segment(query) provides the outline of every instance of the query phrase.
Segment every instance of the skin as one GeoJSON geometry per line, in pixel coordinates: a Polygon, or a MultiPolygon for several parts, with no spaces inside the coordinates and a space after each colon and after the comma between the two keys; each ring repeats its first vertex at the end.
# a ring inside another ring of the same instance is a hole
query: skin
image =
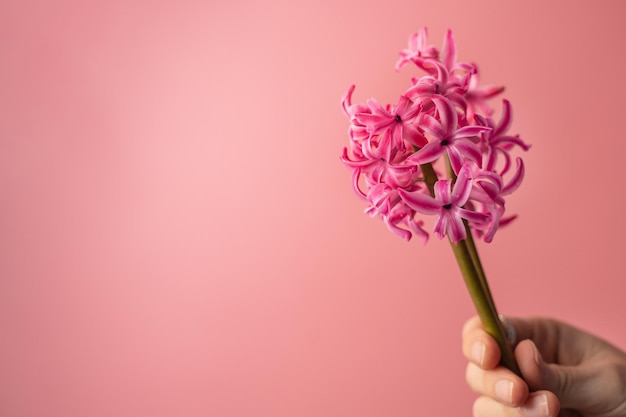
{"type": "Polygon", "coordinates": [[[593,335],[556,320],[540,318],[512,318],[508,320],[518,336],[514,352],[524,380],[499,365],[500,351],[494,339],[485,332],[477,316],[467,322],[463,329],[463,353],[469,361],[466,372],[466,380],[471,389],[480,394],[473,406],[473,417],[626,417],[626,353],[593,335]]]}

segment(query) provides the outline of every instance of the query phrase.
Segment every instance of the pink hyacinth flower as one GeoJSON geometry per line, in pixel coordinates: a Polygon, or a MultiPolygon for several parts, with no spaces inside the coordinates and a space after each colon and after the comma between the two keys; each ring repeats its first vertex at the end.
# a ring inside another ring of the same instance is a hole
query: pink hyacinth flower
{"type": "Polygon", "coordinates": [[[422,192],[407,192],[402,189],[398,190],[400,196],[407,205],[419,213],[430,215],[438,215],[434,228],[434,233],[441,239],[447,234],[455,245],[467,237],[463,219],[477,223],[483,223],[489,221],[489,215],[463,208],[469,198],[472,189],[471,168],[467,165],[463,165],[456,181],[452,187],[452,180],[447,179],[437,181],[434,186],[434,198],[422,192]]]}
{"type": "Polygon", "coordinates": [[[485,126],[466,126],[458,129],[458,115],[451,102],[442,97],[432,98],[438,113],[438,118],[423,113],[419,123],[420,127],[434,138],[416,153],[407,158],[407,162],[418,164],[432,163],[447,151],[453,171],[457,174],[466,160],[471,160],[480,166],[482,162],[480,149],[476,143],[469,139],[491,129],[485,126]]]}
{"type": "Polygon", "coordinates": [[[370,135],[375,135],[382,134],[388,130],[392,132],[392,146],[396,149],[402,151],[406,150],[405,140],[412,145],[417,146],[423,146],[427,141],[413,124],[415,118],[421,110],[421,103],[415,103],[410,99],[405,96],[401,96],[396,106],[394,106],[389,110],[383,107],[376,99],[372,98],[367,101],[369,108],[369,112],[358,113],[354,115],[357,122],[365,126],[370,135]]]}
{"type": "Polygon", "coordinates": [[[400,51],[400,57],[397,62],[395,68],[399,70],[412,61],[417,58],[432,58],[437,59],[439,55],[439,51],[433,46],[427,44],[427,28],[421,28],[420,31],[412,35],[409,39],[408,48],[400,51]]]}

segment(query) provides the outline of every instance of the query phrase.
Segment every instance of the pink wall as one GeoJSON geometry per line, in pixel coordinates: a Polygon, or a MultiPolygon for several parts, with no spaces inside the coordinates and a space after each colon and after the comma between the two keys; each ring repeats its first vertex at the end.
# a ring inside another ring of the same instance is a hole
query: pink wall
{"type": "Polygon", "coordinates": [[[468,415],[474,396],[464,384],[464,362],[460,352],[460,326],[473,312],[447,243],[433,239],[428,246],[401,241],[362,213],[363,205],[350,190],[349,173],[338,161],[347,126],[338,102],[350,83],[357,83],[356,99],[394,100],[408,80],[392,71],[395,59],[410,33],[425,24],[437,45],[447,27],[455,31],[461,58],[479,63],[486,83],[505,83],[516,113],[515,128],[533,147],[526,157],[527,179],[508,206],[520,219],[481,250],[499,307],[505,314],[550,315],[567,319],[626,348],[622,236],[626,231],[623,171],[626,149],[623,126],[626,61],[623,1],[561,2],[434,1],[422,0],[293,2],[285,0],[212,2],[116,0],[104,2],[3,0],[0,7],[0,415],[9,417],[156,416],[270,417],[468,415]]]}

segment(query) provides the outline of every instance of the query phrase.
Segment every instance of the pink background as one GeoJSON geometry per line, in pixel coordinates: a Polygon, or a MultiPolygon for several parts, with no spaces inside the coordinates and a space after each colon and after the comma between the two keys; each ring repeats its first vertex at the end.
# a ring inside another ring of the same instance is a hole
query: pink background
{"type": "Polygon", "coordinates": [[[405,47],[408,35],[424,24],[438,46],[447,27],[455,31],[461,59],[479,63],[485,83],[504,83],[516,113],[514,128],[534,148],[526,155],[527,179],[507,205],[520,219],[480,248],[498,305],[504,314],[557,316],[592,330],[624,348],[624,235],[626,228],[623,171],[626,148],[624,134],[626,3],[619,1],[440,1],[192,1],[56,1],[0,0],[0,415],[11,417],[154,416],[270,417],[470,415],[474,396],[465,385],[459,328],[473,311],[447,242],[405,243],[362,213],[364,205],[351,191],[348,171],[338,162],[348,127],[338,102],[350,83],[357,83],[355,99],[395,100],[408,83],[408,73],[393,72],[397,51],[405,47]]]}

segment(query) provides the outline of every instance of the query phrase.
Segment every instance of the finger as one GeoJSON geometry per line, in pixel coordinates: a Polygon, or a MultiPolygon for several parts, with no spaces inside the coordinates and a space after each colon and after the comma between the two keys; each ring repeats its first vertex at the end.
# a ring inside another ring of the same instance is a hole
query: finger
{"type": "Polygon", "coordinates": [[[517,341],[521,341],[526,339],[530,339],[536,342],[541,354],[548,363],[558,362],[562,364],[573,365],[581,363],[594,352],[593,346],[595,338],[569,325],[553,319],[541,318],[509,318],[509,321],[515,329],[517,334],[517,341]]]}
{"type": "Polygon", "coordinates": [[[500,349],[494,339],[481,327],[472,327],[464,333],[462,343],[462,348],[464,356],[473,363],[484,369],[494,369],[499,363],[501,355],[500,349]]]}
{"type": "Polygon", "coordinates": [[[466,376],[467,383],[473,391],[497,401],[508,406],[521,406],[527,399],[529,392],[527,384],[519,377],[509,370],[503,367],[499,367],[493,370],[486,371],[471,363],[467,365],[466,376]]]}
{"type": "Polygon", "coordinates": [[[554,394],[548,391],[539,391],[529,395],[525,403],[519,407],[512,407],[505,405],[486,396],[481,396],[474,402],[473,411],[474,417],[555,417],[559,414],[560,406],[559,402],[554,394]]]}
{"type": "Polygon", "coordinates": [[[468,320],[464,325],[462,330],[462,334],[463,336],[467,333],[472,330],[478,329],[482,329],[483,327],[482,323],[479,317],[478,316],[474,316],[468,320]]]}
{"type": "Polygon", "coordinates": [[[587,406],[602,394],[601,390],[589,388],[598,385],[591,382],[598,380],[596,371],[593,367],[583,366],[566,366],[546,363],[543,359],[535,344],[530,340],[523,340],[515,350],[515,356],[523,376],[531,389],[546,389],[556,394],[564,408],[572,408],[576,409],[587,406]]]}

